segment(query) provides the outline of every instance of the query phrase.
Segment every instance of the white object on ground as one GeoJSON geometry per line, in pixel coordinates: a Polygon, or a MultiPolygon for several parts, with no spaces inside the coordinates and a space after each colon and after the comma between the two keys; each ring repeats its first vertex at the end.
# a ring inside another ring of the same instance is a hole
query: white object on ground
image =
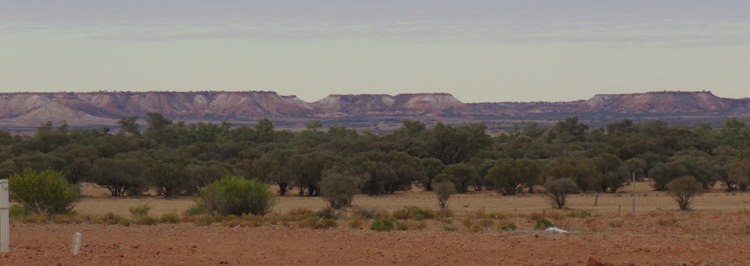
{"type": "Polygon", "coordinates": [[[550,227],[546,229],[545,228],[545,232],[561,233],[562,234],[569,233],[567,232],[569,231],[565,230],[555,227],[550,227]]]}
{"type": "Polygon", "coordinates": [[[73,256],[77,256],[79,253],[82,240],[82,235],[80,232],[76,232],[74,235],[72,243],[72,254],[73,256]]]}

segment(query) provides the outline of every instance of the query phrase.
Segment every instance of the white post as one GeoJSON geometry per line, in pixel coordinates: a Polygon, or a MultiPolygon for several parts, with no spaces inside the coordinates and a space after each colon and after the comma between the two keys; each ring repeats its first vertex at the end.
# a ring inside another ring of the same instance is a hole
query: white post
{"type": "Polygon", "coordinates": [[[71,251],[73,256],[77,256],[78,255],[80,251],[80,247],[82,242],[82,235],[80,232],[76,232],[74,235],[72,243],[72,247],[71,251]]]}
{"type": "Polygon", "coordinates": [[[0,252],[5,253],[9,252],[9,219],[10,221],[9,212],[9,194],[8,179],[0,179],[0,252]]]}
{"type": "Polygon", "coordinates": [[[636,202],[635,193],[636,195],[635,188],[635,174],[633,170],[632,175],[632,211],[634,214],[636,210],[636,202]]]}

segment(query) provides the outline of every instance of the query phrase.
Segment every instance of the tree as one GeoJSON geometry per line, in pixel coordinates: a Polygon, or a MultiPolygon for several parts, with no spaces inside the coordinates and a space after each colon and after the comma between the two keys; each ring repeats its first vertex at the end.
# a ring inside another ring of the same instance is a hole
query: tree
{"type": "Polygon", "coordinates": [[[695,196],[702,194],[703,188],[702,184],[693,177],[691,176],[681,176],[670,181],[667,186],[669,193],[675,200],[678,203],[680,210],[688,210],[690,202],[694,199],[695,196]]]}
{"type": "Polygon", "coordinates": [[[99,158],[93,165],[90,177],[90,181],[106,188],[110,191],[112,197],[118,197],[127,194],[132,196],[141,194],[147,187],[145,182],[142,176],[144,169],[143,163],[139,161],[131,159],[126,160],[99,158]]]}
{"type": "Polygon", "coordinates": [[[322,196],[329,204],[332,209],[339,209],[351,206],[353,197],[359,190],[360,179],[353,175],[344,174],[332,172],[328,172],[323,176],[319,185],[322,196]]]}
{"type": "Polygon", "coordinates": [[[170,198],[182,195],[189,191],[191,186],[190,181],[190,177],[184,164],[171,161],[157,161],[156,163],[147,169],[144,175],[157,190],[157,192],[165,198],[170,198]]]}
{"type": "Polygon", "coordinates": [[[728,174],[728,178],[731,182],[729,183],[736,185],[740,191],[746,191],[750,183],[750,159],[743,159],[745,160],[736,159],[730,164],[728,174]]]}
{"type": "Polygon", "coordinates": [[[570,178],[550,178],[544,185],[546,193],[550,198],[552,202],[553,207],[561,209],[566,206],[566,198],[568,194],[578,192],[579,188],[577,184],[570,178]]]}
{"type": "Polygon", "coordinates": [[[604,153],[593,158],[593,162],[599,175],[596,176],[597,190],[601,192],[609,192],[614,193],[626,184],[630,178],[630,175],[620,160],[616,155],[608,153],[604,153]]]}
{"type": "Polygon", "coordinates": [[[579,160],[568,157],[561,157],[554,161],[547,169],[546,175],[549,176],[559,178],[569,178],[575,182],[580,189],[585,190],[596,189],[594,177],[598,174],[594,165],[588,160],[579,160]]]}
{"type": "Polygon", "coordinates": [[[467,164],[461,163],[459,164],[448,165],[441,174],[436,177],[436,180],[440,181],[447,180],[451,182],[455,185],[458,192],[461,193],[468,191],[468,188],[472,182],[478,175],[475,169],[467,164]]]}
{"type": "Polygon", "coordinates": [[[452,182],[445,180],[439,181],[441,182],[436,182],[433,186],[434,191],[436,195],[441,209],[446,209],[448,201],[451,196],[456,193],[456,188],[452,182]]]}
{"type": "Polygon", "coordinates": [[[441,161],[435,158],[423,158],[421,161],[425,174],[424,179],[420,181],[424,187],[428,191],[433,191],[432,184],[433,180],[444,170],[445,166],[441,161]]]}
{"type": "Polygon", "coordinates": [[[21,203],[27,209],[39,215],[46,216],[70,212],[73,208],[78,200],[78,196],[75,190],[67,182],[62,173],[51,170],[37,171],[28,168],[18,174],[12,175],[9,179],[10,198],[21,203]]]}
{"type": "Polygon", "coordinates": [[[120,125],[122,132],[127,133],[134,135],[139,135],[140,133],[139,129],[139,125],[136,121],[140,118],[137,116],[127,116],[129,117],[125,117],[121,118],[118,122],[118,125],[120,125]]]}
{"type": "Polygon", "coordinates": [[[487,181],[493,185],[497,192],[506,195],[514,195],[521,192],[526,188],[534,185],[540,183],[541,175],[541,166],[536,162],[526,159],[521,159],[517,160],[511,159],[504,159],[496,162],[494,166],[489,171],[486,177],[487,181]]]}

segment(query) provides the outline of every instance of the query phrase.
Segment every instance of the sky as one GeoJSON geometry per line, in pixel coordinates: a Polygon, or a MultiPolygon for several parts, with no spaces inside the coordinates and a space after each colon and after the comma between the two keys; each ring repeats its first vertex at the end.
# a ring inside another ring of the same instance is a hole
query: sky
{"type": "Polygon", "coordinates": [[[64,1],[0,0],[0,92],[36,91],[251,90],[276,91],[283,95],[296,95],[306,101],[319,100],[330,94],[389,94],[427,92],[447,92],[466,102],[535,101],[562,101],[584,99],[603,93],[630,93],[671,90],[709,90],[722,97],[735,98],[750,97],[750,2],[742,0],[637,0],[619,1],[597,0],[398,0],[263,1],[247,0],[202,1],[192,0],[70,0],[64,1]]]}

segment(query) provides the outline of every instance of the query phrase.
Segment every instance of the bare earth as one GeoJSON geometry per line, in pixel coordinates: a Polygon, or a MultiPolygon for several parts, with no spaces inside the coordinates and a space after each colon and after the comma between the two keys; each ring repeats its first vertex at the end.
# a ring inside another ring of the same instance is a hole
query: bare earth
{"type": "MultiPolygon", "coordinates": [[[[282,225],[265,225],[256,228],[230,227],[219,224],[200,226],[191,223],[129,226],[77,224],[62,225],[13,223],[11,227],[11,253],[0,255],[0,265],[292,265],[583,265],[591,259],[613,264],[662,265],[750,265],[750,214],[742,210],[750,198],[748,194],[709,193],[696,199],[695,212],[674,211],[676,205],[665,195],[653,192],[643,187],[645,195],[638,198],[639,208],[636,214],[628,214],[631,200],[628,194],[599,196],[599,206],[593,207],[594,195],[572,196],[570,208],[591,210],[596,216],[585,218],[558,217],[552,219],[559,227],[569,230],[569,234],[556,234],[533,229],[533,223],[527,214],[532,212],[551,211],[547,202],[542,196],[500,197],[488,191],[458,196],[450,202],[457,215],[454,222],[461,232],[444,232],[440,222],[430,220],[426,229],[398,232],[379,232],[348,228],[344,221],[339,222],[338,228],[325,230],[289,228],[282,225]],[[461,215],[480,209],[507,214],[518,227],[516,231],[500,231],[493,227],[477,233],[466,232],[461,224],[461,215]],[[70,256],[70,243],[74,232],[82,232],[84,244],[78,257],[70,256]]],[[[146,203],[154,207],[152,214],[182,211],[192,205],[192,199],[164,200],[151,197],[114,200],[96,196],[87,196],[76,209],[82,213],[104,213],[111,210],[126,216],[128,207],[146,203]]],[[[391,210],[410,205],[435,208],[435,199],[428,192],[413,192],[376,198],[358,197],[354,204],[391,210]]],[[[317,198],[284,197],[274,211],[284,212],[297,207],[316,209],[325,205],[317,198]]]]}

